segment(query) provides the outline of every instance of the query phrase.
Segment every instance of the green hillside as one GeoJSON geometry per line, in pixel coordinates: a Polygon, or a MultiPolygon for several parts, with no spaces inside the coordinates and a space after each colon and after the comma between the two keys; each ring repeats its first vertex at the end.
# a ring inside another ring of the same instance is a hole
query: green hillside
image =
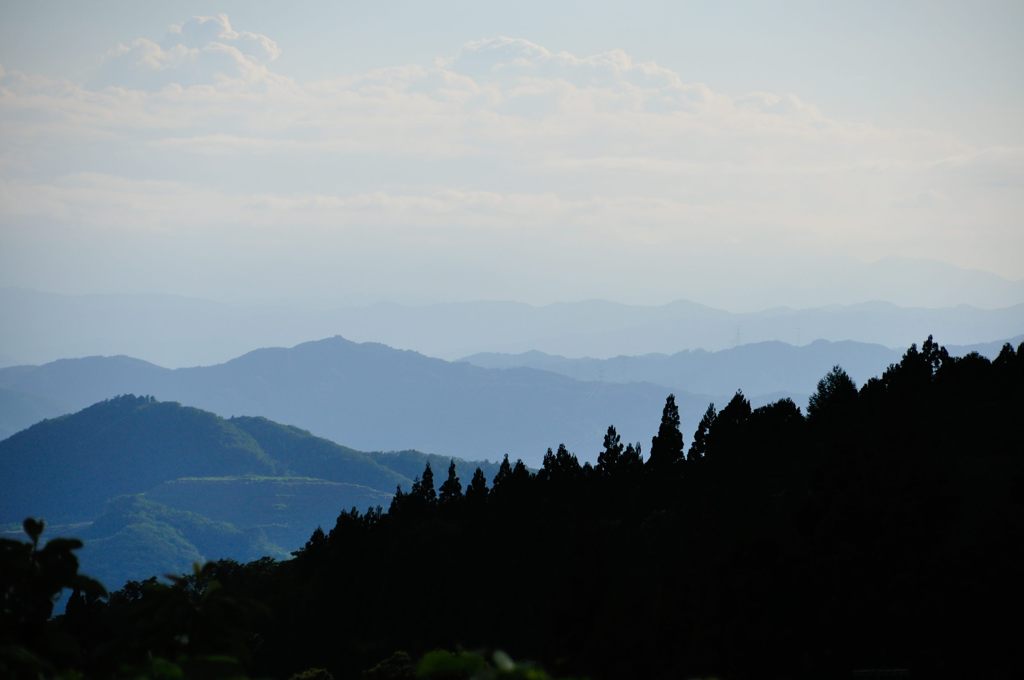
{"type": "Polygon", "coordinates": [[[193,563],[227,555],[239,560],[252,560],[263,556],[284,557],[288,554],[270,543],[261,531],[253,529],[243,531],[230,523],[212,520],[200,514],[166,506],[141,495],[119,497],[110,502],[103,513],[82,534],[88,545],[80,554],[83,567],[105,583],[119,584],[129,579],[143,579],[149,576],[190,571],[193,563]]]}
{"type": "Polygon", "coordinates": [[[264,451],[280,465],[282,472],[297,476],[311,477],[393,491],[396,485],[409,485],[413,475],[403,474],[378,461],[373,454],[355,450],[315,436],[309,432],[293,426],[283,425],[262,417],[243,417],[232,417],[228,422],[253,437],[264,451]]]}
{"type": "MultiPolygon", "coordinates": [[[[312,526],[331,530],[341,510],[387,507],[397,486],[409,490],[428,459],[437,469],[447,468],[450,458],[413,451],[369,453],[342,446],[298,428],[255,417],[223,418],[202,410],[144,397],[126,395],[100,402],[78,412],[41,422],[0,443],[0,526],[17,526],[26,515],[43,516],[53,525],[69,525],[89,543],[81,555],[84,568],[115,588],[130,579],[191,570],[192,563],[225,558],[246,561],[263,557],[285,558],[304,543],[312,526]]],[[[468,481],[477,463],[457,461],[461,475],[468,481]]],[[[481,463],[488,475],[493,475],[495,465],[481,463]]]]}
{"type": "Polygon", "coordinates": [[[0,479],[4,480],[4,494],[0,495],[0,522],[14,522],[32,512],[60,521],[75,521],[97,517],[106,501],[119,495],[141,493],[164,481],[183,476],[264,475],[276,473],[276,465],[250,435],[213,414],[171,402],[160,402],[148,397],[122,396],[95,404],[79,412],[40,422],[0,443],[0,479]]]}
{"type": "Polygon", "coordinates": [[[282,549],[291,550],[301,545],[309,535],[309,527],[322,526],[326,529],[332,528],[341,509],[364,508],[389,505],[392,494],[364,486],[307,477],[208,477],[204,478],[183,478],[163,483],[146,493],[147,498],[170,507],[188,511],[217,521],[259,530],[282,549]]]}

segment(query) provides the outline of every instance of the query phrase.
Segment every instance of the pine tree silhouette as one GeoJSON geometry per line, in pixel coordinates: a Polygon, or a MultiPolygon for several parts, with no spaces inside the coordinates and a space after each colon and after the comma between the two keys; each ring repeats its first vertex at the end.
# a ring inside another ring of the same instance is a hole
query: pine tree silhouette
{"type": "Polygon", "coordinates": [[[604,450],[598,455],[597,462],[597,470],[599,474],[607,476],[615,474],[620,467],[624,449],[620,436],[613,425],[609,425],[603,441],[604,450]]]}
{"type": "Polygon", "coordinates": [[[426,503],[432,505],[436,502],[437,498],[432,469],[429,460],[425,466],[422,476],[414,481],[410,495],[418,500],[426,503]]]}
{"type": "Polygon", "coordinates": [[[857,388],[850,376],[837,364],[818,382],[816,392],[809,398],[807,411],[809,420],[813,422],[818,420],[830,413],[835,413],[854,403],[857,396],[857,388]]]}
{"type": "Polygon", "coordinates": [[[717,415],[713,401],[709,405],[699,423],[687,455],[688,462],[699,460],[705,456],[707,451],[707,441],[709,432],[717,415]]]}
{"type": "Polygon", "coordinates": [[[485,475],[481,469],[477,467],[474,472],[472,479],[466,490],[465,498],[469,501],[476,503],[484,501],[487,497],[489,493],[486,483],[485,475]]]}
{"type": "Polygon", "coordinates": [[[675,465],[683,460],[683,439],[680,429],[680,417],[674,394],[670,394],[666,400],[658,433],[652,439],[651,451],[647,464],[653,469],[667,469],[675,465]]]}
{"type": "Polygon", "coordinates": [[[493,480],[492,481],[492,490],[496,491],[504,487],[504,486],[512,476],[512,468],[510,463],[508,454],[506,453],[493,480]]]}
{"type": "Polygon", "coordinates": [[[443,505],[448,505],[462,498],[462,485],[456,473],[456,468],[453,458],[449,465],[447,478],[440,488],[439,502],[443,505]]]}

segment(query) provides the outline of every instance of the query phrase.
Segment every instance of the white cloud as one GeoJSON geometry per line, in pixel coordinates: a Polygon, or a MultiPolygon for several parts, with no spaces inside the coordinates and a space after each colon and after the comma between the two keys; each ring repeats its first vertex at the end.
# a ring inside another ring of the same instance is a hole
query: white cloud
{"type": "MultiPolygon", "coordinates": [[[[0,76],[0,230],[24,223],[60,225],[62,230],[202,235],[226,251],[289,239],[370,253],[405,250],[406,257],[441,256],[499,272],[511,266],[501,249],[527,237],[534,247],[611,257],[626,252],[640,261],[744,253],[753,258],[787,249],[807,257],[842,252],[871,261],[882,254],[928,256],[1024,277],[1020,259],[1024,198],[1016,188],[1024,178],[1021,149],[982,149],[928,131],[887,129],[833,118],[792,93],[755,92],[732,97],[651,62],[637,62],[619,49],[588,56],[554,51],[522,39],[498,38],[468,43],[451,58],[367,71],[316,82],[298,82],[272,69],[280,50],[270,37],[236,30],[224,15],[192,19],[172,29],[162,42],[141,38],[114,50],[95,82],[87,86],[12,72],[0,76]]],[[[660,288],[655,270],[638,272],[631,285],[660,288]]]]}
{"type": "Polygon", "coordinates": [[[275,41],[264,35],[250,32],[239,32],[233,29],[228,18],[224,13],[216,16],[196,16],[180,25],[172,26],[168,41],[191,48],[203,49],[212,44],[231,44],[249,57],[265,63],[277,59],[281,52],[275,41]]]}
{"type": "Polygon", "coordinates": [[[122,44],[110,52],[93,85],[106,85],[142,89],[157,89],[171,84],[184,85],[210,84],[222,81],[239,80],[250,84],[265,81],[271,74],[266,65],[280,57],[280,50],[275,41],[264,35],[248,32],[239,32],[233,29],[227,15],[194,17],[180,25],[173,26],[161,44],[147,38],[138,38],[127,44],[122,44]]]}

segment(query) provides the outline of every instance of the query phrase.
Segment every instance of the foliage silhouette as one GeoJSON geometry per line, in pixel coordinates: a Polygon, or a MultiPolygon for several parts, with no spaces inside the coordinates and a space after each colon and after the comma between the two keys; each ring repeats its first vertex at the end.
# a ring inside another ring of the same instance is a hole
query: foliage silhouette
{"type": "Polygon", "coordinates": [[[466,500],[472,503],[481,503],[486,500],[489,490],[486,483],[486,479],[482,470],[478,466],[475,470],[469,486],[466,491],[466,500]]]}
{"type": "Polygon", "coordinates": [[[846,409],[856,401],[857,391],[855,383],[840,366],[835,366],[818,382],[816,392],[811,395],[808,402],[807,417],[812,422],[828,416],[832,412],[840,412],[846,409]]]}
{"type": "Polygon", "coordinates": [[[454,460],[450,461],[446,481],[442,483],[438,499],[441,505],[450,505],[456,502],[462,498],[462,485],[456,473],[456,466],[454,460]]]}
{"type": "Polygon", "coordinates": [[[701,419],[696,430],[689,450],[687,454],[687,462],[693,462],[698,461],[706,455],[707,451],[707,440],[711,429],[717,416],[717,414],[714,403],[710,403],[707,409],[701,419]]]}
{"type": "Polygon", "coordinates": [[[66,632],[49,625],[55,602],[64,588],[72,591],[72,612],[90,605],[107,594],[102,585],[90,578],[78,573],[78,561],[73,552],[83,546],[78,539],[53,538],[41,547],[39,542],[46,525],[42,519],[28,518],[23,521],[23,531],[29,538],[28,542],[0,538],[0,675],[11,677],[51,675],[59,665],[80,661],[81,653],[76,640],[66,632]]]}
{"type": "Polygon", "coordinates": [[[662,471],[683,461],[683,439],[680,429],[680,418],[674,395],[670,393],[666,400],[658,432],[652,439],[651,450],[647,464],[653,469],[662,471]]]}

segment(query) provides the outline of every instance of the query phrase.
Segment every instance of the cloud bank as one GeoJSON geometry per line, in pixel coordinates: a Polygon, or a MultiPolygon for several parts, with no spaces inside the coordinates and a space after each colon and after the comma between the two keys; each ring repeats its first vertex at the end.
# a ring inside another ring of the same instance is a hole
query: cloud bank
{"type": "Polygon", "coordinates": [[[273,69],[281,49],[271,37],[235,29],[226,15],[193,18],[169,29],[161,41],[141,37],[113,48],[91,82],[71,83],[0,69],[0,224],[7,246],[1,262],[12,277],[66,276],[71,285],[116,285],[109,270],[114,259],[150,262],[135,272],[151,288],[182,290],[158,255],[171,252],[195,266],[194,285],[226,285],[225,278],[331,287],[357,297],[373,289],[400,298],[410,292],[434,298],[498,297],[546,300],[596,296],[635,299],[698,298],[716,272],[747,276],[746,287],[790,262],[835,258],[928,257],[1023,278],[1024,150],[1015,147],[981,148],[925,130],[891,129],[834,119],[792,93],[725,93],[619,50],[579,56],[508,36],[472,41],[437,59],[301,83],[273,69]],[[609,282],[606,271],[633,270],[633,275],[609,282]],[[260,272],[269,265],[280,280],[260,272]]]}

